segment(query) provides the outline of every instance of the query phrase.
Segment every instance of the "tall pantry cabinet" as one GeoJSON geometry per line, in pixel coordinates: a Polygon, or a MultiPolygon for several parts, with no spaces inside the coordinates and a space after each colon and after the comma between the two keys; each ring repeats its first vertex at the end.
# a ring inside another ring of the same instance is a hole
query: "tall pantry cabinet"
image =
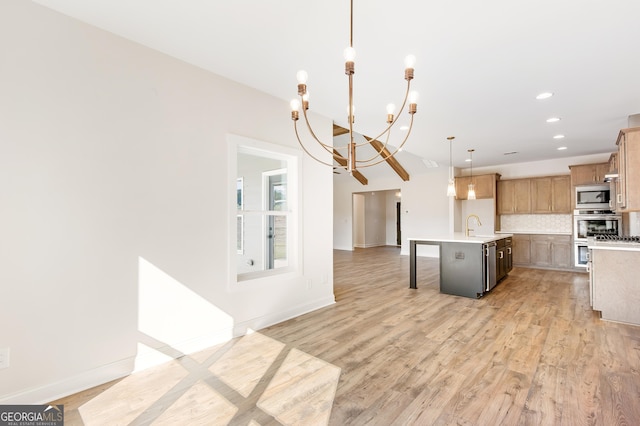
{"type": "Polygon", "coordinates": [[[615,210],[622,213],[634,211],[640,211],[640,127],[621,129],[616,143],[618,147],[617,159],[618,165],[618,177],[616,183],[616,191],[615,210]]]}

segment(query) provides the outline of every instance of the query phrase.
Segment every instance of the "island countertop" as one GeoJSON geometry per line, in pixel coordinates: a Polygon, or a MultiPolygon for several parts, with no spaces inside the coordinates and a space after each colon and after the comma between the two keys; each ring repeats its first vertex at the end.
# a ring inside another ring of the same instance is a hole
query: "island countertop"
{"type": "Polygon", "coordinates": [[[408,238],[408,241],[442,243],[440,242],[472,243],[481,244],[499,240],[509,237],[512,237],[512,234],[471,235],[467,236],[462,232],[456,232],[447,234],[417,238],[408,238]]]}

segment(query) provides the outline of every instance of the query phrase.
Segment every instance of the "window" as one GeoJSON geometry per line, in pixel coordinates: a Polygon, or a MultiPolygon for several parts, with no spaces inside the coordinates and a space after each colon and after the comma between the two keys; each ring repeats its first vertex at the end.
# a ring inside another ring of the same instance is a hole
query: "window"
{"type": "Polygon", "coordinates": [[[284,147],[244,138],[234,136],[230,138],[232,151],[235,155],[235,168],[233,178],[229,180],[235,183],[235,208],[233,214],[234,219],[236,256],[232,266],[236,274],[236,281],[245,281],[272,275],[291,272],[297,270],[298,225],[297,210],[298,198],[297,171],[299,156],[297,152],[284,147]]]}

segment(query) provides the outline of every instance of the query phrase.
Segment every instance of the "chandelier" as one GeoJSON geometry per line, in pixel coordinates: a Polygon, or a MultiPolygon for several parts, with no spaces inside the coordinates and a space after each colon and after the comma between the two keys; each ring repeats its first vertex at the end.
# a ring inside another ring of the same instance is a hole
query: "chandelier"
{"type": "Polygon", "coordinates": [[[291,117],[294,122],[294,127],[297,140],[304,151],[312,158],[320,163],[330,166],[335,165],[321,160],[312,154],[301,140],[297,125],[300,108],[311,138],[330,154],[337,163],[351,174],[359,168],[373,166],[389,159],[402,149],[410,134],[412,129],[414,115],[417,111],[418,92],[410,91],[411,81],[414,76],[415,57],[411,54],[405,58],[405,72],[404,78],[407,82],[406,91],[402,105],[396,117],[394,104],[388,104],[386,108],[386,127],[380,134],[373,138],[366,138],[365,142],[355,143],[353,127],[354,121],[353,78],[355,71],[355,51],[353,47],[353,0],[350,0],[350,39],[349,46],[344,50],[345,66],[345,73],[348,77],[348,102],[347,113],[349,141],[347,145],[339,147],[324,143],[316,136],[308,119],[307,112],[309,108],[309,94],[307,90],[308,73],[304,71],[298,71],[296,76],[298,81],[298,94],[300,99],[291,100],[291,117]],[[404,111],[408,100],[408,111],[410,118],[409,127],[403,140],[392,152],[387,149],[390,133],[400,114],[404,111]],[[356,148],[369,144],[376,153],[367,158],[361,159],[356,157],[356,148]],[[376,144],[377,148],[371,145],[369,141],[377,140],[385,136],[385,144],[376,144]]]}

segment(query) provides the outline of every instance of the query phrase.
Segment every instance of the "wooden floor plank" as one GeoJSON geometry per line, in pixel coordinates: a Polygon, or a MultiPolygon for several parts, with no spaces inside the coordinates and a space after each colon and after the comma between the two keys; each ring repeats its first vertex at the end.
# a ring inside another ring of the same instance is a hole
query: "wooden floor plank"
{"type": "Polygon", "coordinates": [[[336,304],[258,331],[256,336],[243,338],[54,402],[65,404],[66,425],[158,424],[315,425],[577,425],[640,424],[640,327],[602,321],[590,308],[587,274],[516,268],[492,292],[477,300],[439,293],[438,259],[418,258],[418,289],[409,289],[409,261],[395,246],[334,252],[334,289],[336,304]]]}

